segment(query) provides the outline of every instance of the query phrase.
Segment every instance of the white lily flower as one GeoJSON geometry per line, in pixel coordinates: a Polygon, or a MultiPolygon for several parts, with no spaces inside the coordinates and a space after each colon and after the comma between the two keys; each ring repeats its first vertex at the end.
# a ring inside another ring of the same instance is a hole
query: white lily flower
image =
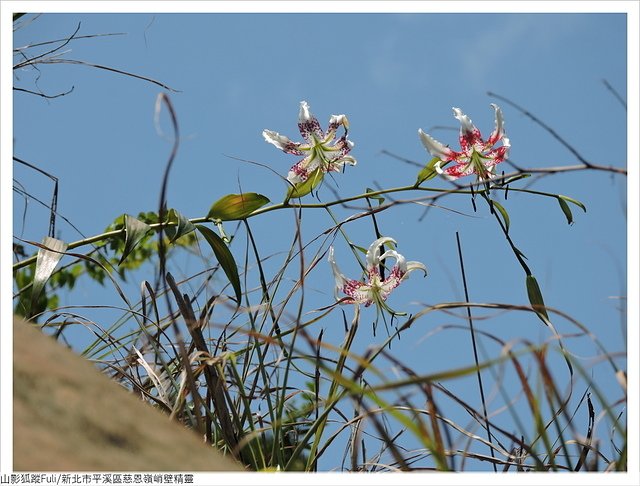
{"type": "Polygon", "coordinates": [[[408,261],[400,254],[393,250],[388,250],[381,254],[381,249],[384,244],[389,243],[396,244],[395,239],[388,237],[382,237],[373,242],[367,251],[366,262],[368,281],[364,282],[346,278],[340,271],[335,261],[333,247],[329,248],[328,260],[332,268],[335,280],[336,292],[340,291],[348,296],[343,301],[347,303],[362,304],[367,307],[374,303],[386,308],[384,303],[392,291],[415,270],[420,270],[427,274],[427,269],[422,263],[415,261],[408,261]],[[385,279],[381,278],[379,267],[386,258],[394,258],[396,262],[385,279]]]}
{"type": "Polygon", "coordinates": [[[495,128],[487,140],[483,140],[480,132],[475,126],[469,117],[458,108],[453,108],[455,118],[459,119],[461,126],[459,139],[461,151],[457,152],[439,142],[421,130],[418,130],[420,138],[424,146],[432,155],[441,160],[434,166],[437,172],[452,180],[473,174],[477,175],[479,181],[486,181],[494,177],[495,166],[505,160],[510,146],[510,141],[505,135],[502,110],[495,104],[491,104],[495,112],[495,128]],[[443,170],[442,165],[452,161],[456,164],[443,170]],[[503,142],[500,147],[494,147],[499,141],[503,142]]]}
{"type": "Polygon", "coordinates": [[[347,137],[348,127],[348,121],[346,115],[332,115],[329,121],[328,129],[325,135],[315,116],[311,113],[307,101],[301,101],[300,106],[298,126],[305,143],[295,142],[277,132],[264,129],[263,134],[264,139],[286,153],[303,156],[305,157],[297,163],[290,170],[287,178],[293,185],[305,182],[313,172],[320,168],[322,175],[327,172],[341,172],[345,164],[356,165],[356,161],[353,157],[348,155],[354,145],[347,137]],[[340,126],[344,126],[345,132],[339,139],[335,140],[337,130],[340,126]]]}

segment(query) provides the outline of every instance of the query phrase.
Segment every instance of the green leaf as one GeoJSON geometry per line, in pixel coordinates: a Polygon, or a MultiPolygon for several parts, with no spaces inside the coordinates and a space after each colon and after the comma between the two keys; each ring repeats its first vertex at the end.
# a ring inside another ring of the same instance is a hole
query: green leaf
{"type": "Polygon", "coordinates": [[[546,309],[541,291],[536,279],[533,275],[527,275],[526,280],[526,284],[529,300],[533,308],[539,316],[543,317],[549,322],[549,317],[546,311],[546,309]]]}
{"type": "MultiPolygon", "coordinates": [[[[372,199],[378,201],[379,205],[383,204],[385,200],[385,198],[380,195],[370,195],[372,196],[367,196],[368,199],[372,199]]],[[[366,189],[366,194],[372,193],[377,191],[368,187],[366,189]]]]}
{"type": "Polygon", "coordinates": [[[152,211],[149,211],[145,212],[139,212],[136,218],[143,222],[149,224],[154,224],[159,222],[159,215],[156,213],[152,211]]]}
{"type": "Polygon", "coordinates": [[[38,299],[45,285],[62,257],[68,246],[65,242],[51,237],[45,237],[41,243],[46,248],[39,248],[37,255],[35,273],[32,287],[30,309],[34,309],[34,306],[38,299]]]}
{"type": "Polygon", "coordinates": [[[518,248],[514,247],[513,249],[517,255],[518,255],[523,258],[523,259],[528,260],[528,259],[524,253],[520,250],[518,248]]]}
{"type": "Polygon", "coordinates": [[[237,266],[233,256],[228,247],[220,237],[213,231],[209,228],[201,225],[196,225],[197,229],[204,237],[211,247],[219,263],[233,287],[238,305],[241,303],[241,286],[237,266]]]}
{"type": "Polygon", "coordinates": [[[565,201],[563,198],[559,197],[557,199],[569,225],[573,224],[573,217],[572,212],[569,206],[565,201]]]}
{"type": "Polygon", "coordinates": [[[519,180],[531,177],[531,174],[526,173],[522,173],[506,179],[501,183],[501,185],[505,185],[510,184],[518,180],[519,180]]]}
{"type": "Polygon", "coordinates": [[[122,256],[118,264],[119,265],[123,263],[123,262],[136,246],[146,235],[151,229],[147,224],[129,215],[125,214],[124,216],[125,236],[125,245],[122,256]]]}
{"type": "Polygon", "coordinates": [[[558,198],[576,205],[579,207],[586,213],[586,207],[584,204],[577,200],[567,196],[562,195],[558,195],[558,198]]]}
{"type": "Polygon", "coordinates": [[[171,243],[195,230],[195,226],[184,216],[175,209],[170,209],[167,220],[170,224],[174,222],[175,226],[167,226],[165,231],[170,240],[171,243]]]}
{"type": "Polygon", "coordinates": [[[351,243],[351,247],[356,249],[362,253],[362,254],[366,254],[368,250],[367,248],[358,245],[352,244],[351,243]]]}
{"type": "Polygon", "coordinates": [[[214,220],[219,220],[224,221],[244,219],[254,211],[270,202],[268,198],[260,194],[254,193],[243,193],[241,194],[229,194],[223,197],[214,203],[210,209],[207,218],[214,220]]]}
{"type": "Polygon", "coordinates": [[[505,208],[499,203],[495,200],[491,198],[491,203],[498,211],[501,215],[503,219],[507,233],[509,231],[510,223],[510,219],[508,214],[505,208]]]}
{"type": "Polygon", "coordinates": [[[416,182],[416,185],[420,185],[423,182],[431,179],[437,176],[437,172],[435,168],[436,163],[442,161],[437,157],[432,158],[418,174],[416,182]]]}
{"type": "Polygon", "coordinates": [[[318,168],[311,173],[306,181],[289,187],[285,200],[286,201],[292,198],[300,198],[312,192],[322,181],[324,177],[324,174],[319,166],[318,168]]]}

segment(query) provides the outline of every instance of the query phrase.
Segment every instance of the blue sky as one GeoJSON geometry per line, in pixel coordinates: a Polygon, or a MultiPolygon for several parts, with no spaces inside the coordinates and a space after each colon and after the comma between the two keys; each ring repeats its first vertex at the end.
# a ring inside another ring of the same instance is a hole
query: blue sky
{"type": "MultiPolygon", "coordinates": [[[[430,158],[417,137],[419,127],[444,143],[456,146],[458,125],[450,108],[461,107],[486,137],[493,128],[492,101],[502,107],[511,144],[510,158],[521,167],[543,168],[578,164],[576,158],[549,134],[511,106],[487,95],[488,90],[508,98],[534,113],[594,164],[627,168],[627,113],[602,80],[627,99],[627,21],[621,13],[518,14],[409,14],[72,14],[46,14],[15,32],[14,47],[67,36],[80,24],[79,35],[122,32],[127,35],[76,40],[63,57],[108,66],[158,80],[180,92],[169,93],[180,123],[181,144],[169,183],[168,203],[189,217],[204,216],[212,202],[229,192],[256,191],[279,203],[287,187],[273,172],[236,159],[258,161],[284,176],[297,157],[282,153],[264,141],[260,132],[267,127],[299,141],[296,124],[299,102],[306,99],[323,126],[332,114],[347,114],[357,165],[325,182],[319,196],[324,202],[332,198],[331,187],[344,196],[361,193],[368,187],[394,187],[412,183],[419,169],[381,153],[385,150],[424,165],[430,158]]],[[[160,88],[147,82],[87,67],[66,64],[41,66],[39,71],[14,72],[13,84],[52,95],[74,88],[72,94],[52,100],[15,92],[13,124],[14,153],[60,179],[59,211],[87,236],[100,233],[117,215],[157,209],[160,180],[172,143],[154,127],[154,104],[160,88]]],[[[627,179],[602,172],[570,172],[536,180],[531,189],[574,197],[587,205],[587,213],[574,209],[575,224],[568,226],[556,200],[512,192],[504,203],[511,217],[511,237],[524,253],[541,286],[547,304],[577,318],[612,351],[626,351],[626,325],[619,309],[627,292],[627,179]]],[[[409,203],[378,215],[381,232],[398,240],[398,251],[411,260],[423,261],[430,271],[426,280],[415,275],[395,291],[388,301],[394,308],[416,313],[423,305],[463,300],[454,234],[461,234],[471,301],[527,304],[524,276],[488,211],[480,204],[474,214],[468,196],[447,196],[424,216],[424,206],[409,203]]],[[[442,314],[420,320],[393,349],[424,373],[471,364],[469,337],[461,331],[435,331],[440,327],[465,321],[442,314]]],[[[536,319],[509,315],[482,321],[482,329],[508,340],[523,337],[539,342],[550,337],[536,319]]],[[[292,214],[279,211],[251,221],[263,254],[285,252],[292,239],[273,238],[274,233],[291,227],[292,214]]],[[[47,233],[48,213],[31,201],[23,226],[24,200],[14,195],[13,233],[38,242],[47,233]]],[[[321,264],[314,273],[308,311],[333,302],[332,279],[328,265],[321,264]]],[[[66,304],[117,304],[116,293],[89,283],[61,300],[66,304]]],[[[14,177],[43,201],[50,197],[51,182],[15,164],[14,177]]],[[[309,211],[304,214],[303,236],[309,240],[332,225],[326,213],[309,211]]],[[[357,279],[360,270],[343,241],[336,239],[336,255],[343,272],[357,279]]],[[[374,239],[370,219],[348,225],[351,239],[365,248],[374,239]]],[[[581,338],[570,344],[587,366],[597,352],[588,339],[581,338]]],[[[338,345],[344,334],[338,318],[324,323],[328,339],[338,345]]],[[[383,339],[384,329],[374,335],[363,325],[356,350],[383,339]]],[[[593,372],[614,396],[618,393],[605,366],[593,366],[593,372]]],[[[57,236],[69,242],[82,237],[60,221],[57,236]]],[[[452,384],[461,395],[478,398],[472,384],[452,384]]],[[[559,332],[571,333],[577,329],[559,319],[559,332]]],[[[335,211],[343,219],[358,210],[348,208],[335,211]]],[[[375,318],[374,310],[363,312],[363,324],[375,318]]],[[[183,269],[197,271],[197,261],[188,261],[183,269]]],[[[169,133],[166,113],[161,118],[162,129],[169,133]]],[[[433,187],[449,187],[446,181],[435,179],[433,187]]],[[[282,260],[274,258],[274,271],[282,260]]]]}

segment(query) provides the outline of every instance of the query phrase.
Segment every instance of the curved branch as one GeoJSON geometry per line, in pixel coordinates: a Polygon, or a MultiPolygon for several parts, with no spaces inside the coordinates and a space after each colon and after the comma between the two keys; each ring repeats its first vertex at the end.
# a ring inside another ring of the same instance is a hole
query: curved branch
{"type": "Polygon", "coordinates": [[[24,88],[14,87],[13,88],[14,91],[18,91],[42,97],[48,99],[53,99],[68,95],[69,94],[74,91],[74,86],[72,86],[68,91],[64,92],[54,95],[47,95],[43,93],[25,89],[24,88]]]}
{"type": "Polygon", "coordinates": [[[125,71],[110,67],[77,60],[57,58],[53,59],[48,59],[40,61],[41,64],[70,64],[87,66],[108,71],[146,81],[152,83],[172,92],[182,92],[151,78],[125,71]]]}

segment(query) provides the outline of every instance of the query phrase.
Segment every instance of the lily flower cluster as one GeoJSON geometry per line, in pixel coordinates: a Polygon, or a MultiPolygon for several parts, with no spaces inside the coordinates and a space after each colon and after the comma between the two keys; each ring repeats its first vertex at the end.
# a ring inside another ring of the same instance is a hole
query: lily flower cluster
{"type": "MultiPolygon", "coordinates": [[[[347,138],[349,125],[346,115],[331,115],[326,133],[322,129],[317,119],[311,112],[307,101],[301,101],[297,125],[304,142],[294,142],[277,132],[264,129],[263,134],[264,139],[286,153],[304,157],[291,167],[287,177],[294,191],[289,196],[301,197],[309,193],[322,182],[325,174],[329,172],[341,172],[345,165],[356,166],[356,160],[349,154],[355,144],[347,138]],[[336,139],[339,127],[345,128],[342,136],[336,139]]],[[[459,138],[460,150],[456,151],[441,143],[420,129],[418,131],[420,140],[436,162],[433,167],[437,173],[451,180],[475,174],[478,182],[488,184],[495,175],[495,167],[507,158],[510,142],[505,134],[503,112],[497,105],[492,104],[495,115],[495,129],[485,141],[471,119],[458,108],[453,108],[454,117],[461,123],[459,138]]],[[[330,246],[328,258],[334,275],[336,295],[339,291],[346,295],[339,302],[368,306],[374,304],[392,312],[385,303],[391,292],[415,270],[421,270],[426,274],[426,268],[421,262],[409,261],[392,249],[381,252],[385,245],[395,245],[396,241],[388,236],[378,239],[371,244],[366,254],[366,281],[349,279],[341,273],[334,259],[334,249],[330,246]],[[395,259],[395,263],[386,278],[382,278],[381,271],[387,258],[395,259]]]]}

